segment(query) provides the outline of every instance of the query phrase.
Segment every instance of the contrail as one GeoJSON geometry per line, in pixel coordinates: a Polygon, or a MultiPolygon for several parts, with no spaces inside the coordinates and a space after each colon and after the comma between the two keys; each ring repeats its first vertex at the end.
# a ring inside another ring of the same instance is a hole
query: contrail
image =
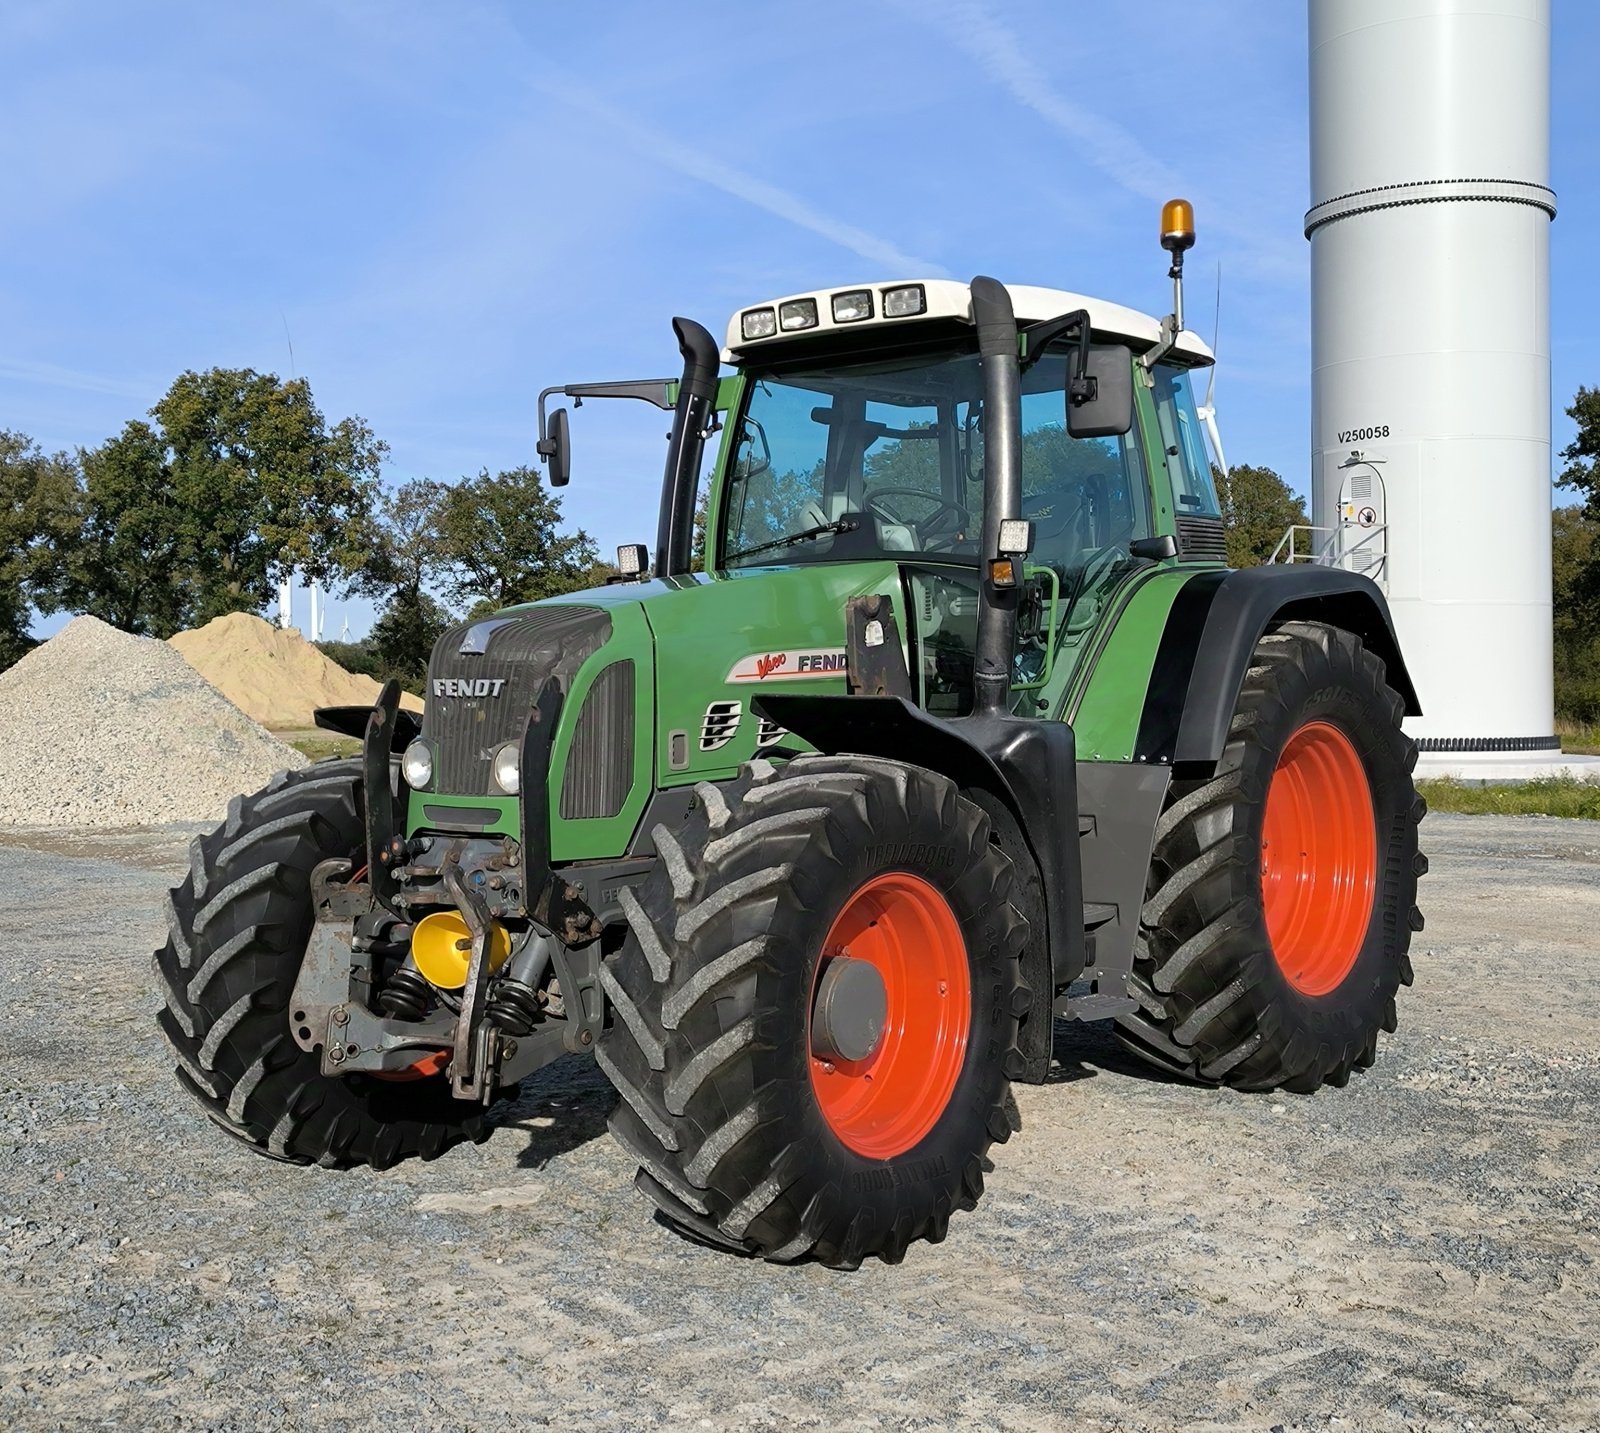
{"type": "MultiPolygon", "coordinates": [[[[1125,191],[1158,203],[1191,191],[1191,187],[1121,124],[1065,97],[1052,84],[1049,74],[1029,56],[1016,36],[981,0],[889,0],[890,4],[915,22],[931,23],[979,64],[986,76],[1009,92],[1015,100],[1072,140],[1078,153],[1125,191]]],[[[1258,274],[1266,269],[1299,279],[1306,267],[1302,244],[1278,245],[1258,228],[1236,222],[1224,211],[1209,220],[1218,232],[1239,242],[1258,274]]],[[[1203,209],[1205,196],[1191,195],[1203,209]]]]}
{"type": "Polygon", "coordinates": [[[595,117],[624,135],[634,148],[683,174],[841,246],[893,275],[947,277],[945,267],[905,252],[890,241],[819,212],[800,197],[683,144],[616,109],[591,92],[568,82],[534,81],[539,89],[595,117]]]}
{"type": "Polygon", "coordinates": [[[997,20],[985,5],[971,0],[891,0],[911,18],[932,21],[980,64],[984,72],[1026,107],[1077,142],[1082,156],[1125,188],[1142,197],[1160,202],[1182,190],[1177,176],[1121,125],[1065,98],[1052,87],[1047,72],[1025,53],[1015,34],[997,20]]]}

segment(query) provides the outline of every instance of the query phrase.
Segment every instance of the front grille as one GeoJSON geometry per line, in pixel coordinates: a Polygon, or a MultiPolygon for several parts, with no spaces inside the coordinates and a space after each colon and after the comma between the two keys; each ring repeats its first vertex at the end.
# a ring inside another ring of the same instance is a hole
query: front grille
{"type": "Polygon", "coordinates": [[[534,608],[524,613],[464,623],[451,628],[436,642],[430,662],[422,734],[434,747],[436,770],[434,791],[465,795],[497,794],[490,771],[494,750],[507,741],[521,739],[529,714],[545,681],[554,675],[564,693],[582,662],[608,640],[611,622],[601,608],[561,604],[534,608]],[[473,683],[471,696],[455,696],[450,684],[460,679],[473,683]]]}
{"type": "Polygon", "coordinates": [[[614,662],[602,670],[590,687],[577,722],[564,771],[559,811],[562,819],[593,819],[614,817],[622,810],[632,784],[634,747],[635,663],[629,659],[614,662]]]}
{"type": "Polygon", "coordinates": [[[1203,517],[1179,514],[1176,519],[1177,534],[1181,556],[1187,558],[1222,561],[1227,559],[1225,528],[1221,519],[1216,517],[1203,517]]]}

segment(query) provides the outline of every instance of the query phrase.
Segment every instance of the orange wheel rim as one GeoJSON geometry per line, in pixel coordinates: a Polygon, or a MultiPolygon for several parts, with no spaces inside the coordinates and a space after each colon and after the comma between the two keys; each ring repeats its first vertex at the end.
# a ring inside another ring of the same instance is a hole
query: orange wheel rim
{"type": "Polygon", "coordinates": [[[1377,840],[1370,786],[1362,760],[1349,736],[1328,721],[1312,721],[1299,728],[1284,747],[1270,785],[1262,827],[1261,882],[1264,916],[1274,958],[1289,983],[1304,995],[1319,996],[1336,989],[1354,966],[1370,924],[1377,883],[1377,840]]]}
{"type": "Polygon", "coordinates": [[[935,1125],[950,1101],[964,1062],[971,1029],[971,982],[965,941],[953,910],[939,890],[918,876],[896,872],[872,878],[851,896],[828,930],[817,972],[818,980],[830,960],[845,958],[868,962],[882,979],[886,1000],[883,1027],[875,1048],[860,1061],[820,1055],[812,1039],[812,1016],[808,1007],[807,1032],[811,1083],[824,1119],[843,1144],[866,1159],[891,1159],[916,1146],[935,1125]]]}

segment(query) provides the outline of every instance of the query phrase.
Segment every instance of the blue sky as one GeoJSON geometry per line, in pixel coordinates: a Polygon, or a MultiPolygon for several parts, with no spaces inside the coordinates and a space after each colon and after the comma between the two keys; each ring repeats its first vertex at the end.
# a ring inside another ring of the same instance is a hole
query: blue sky
{"type": "MultiPolygon", "coordinates": [[[[791,5],[279,3],[253,6],[9,1],[0,11],[7,80],[0,97],[0,423],[55,449],[98,443],[152,405],[182,368],[222,365],[286,372],[305,374],[329,418],[359,413],[392,448],[388,478],[458,476],[532,461],[534,395],[557,382],[667,375],[679,366],[667,320],[684,312],[720,334],[731,310],[772,294],[906,275],[994,276],[1075,289],[1162,313],[1169,295],[1155,233],[1160,200],[1181,193],[1195,201],[1201,243],[1190,255],[1189,323],[1209,336],[1217,264],[1223,269],[1218,410],[1230,461],[1269,464],[1303,487],[1309,424],[1305,7],[1297,0],[1075,5],[1027,0],[816,0],[791,5]]],[[[1591,63],[1600,43],[1600,4],[1555,0],[1552,315],[1557,446],[1571,431],[1560,411],[1579,383],[1600,384],[1600,286],[1590,252],[1600,217],[1592,144],[1600,119],[1591,63]]],[[[565,511],[603,546],[652,540],[666,416],[641,404],[601,404],[574,415],[574,476],[565,511]]],[[[348,603],[352,629],[364,630],[371,610],[348,603]]]]}

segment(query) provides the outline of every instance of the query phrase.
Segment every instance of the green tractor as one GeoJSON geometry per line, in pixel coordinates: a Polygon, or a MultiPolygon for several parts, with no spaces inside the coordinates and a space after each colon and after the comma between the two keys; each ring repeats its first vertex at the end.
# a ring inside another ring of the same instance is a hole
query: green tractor
{"type": "Polygon", "coordinates": [[[540,450],[557,485],[569,476],[567,410],[544,411],[548,396],[644,398],[673,413],[654,555],[624,547],[613,584],[463,622],[435,645],[420,722],[386,688],[374,709],[326,709],[321,725],[364,738],[363,755],[281,775],[197,843],[157,961],[179,1078],[217,1125],[256,1150],[289,1162],[382,1167],[486,1135],[488,1107],[564,1053],[590,1052],[621,1097],[609,1125],[663,1216],[695,1239],[774,1260],[894,1261],[981,1197],[987,1151],[1015,1129],[1011,1084],[1046,1078],[1055,1020],[1111,1020],[1127,1048],[1180,1079],[1309,1093],[1371,1064],[1411,970],[1421,813],[1402,716],[1419,710],[1380,590],[1362,574],[1320,566],[1232,570],[1190,377],[1213,357],[1181,324],[1181,257],[1193,238],[1185,207],[1169,206],[1163,224],[1177,302],[1166,320],[1050,288],[901,281],[797,295],[740,310],[721,350],[701,325],[676,319],[680,379],[571,386],[540,395],[540,450]]]}

